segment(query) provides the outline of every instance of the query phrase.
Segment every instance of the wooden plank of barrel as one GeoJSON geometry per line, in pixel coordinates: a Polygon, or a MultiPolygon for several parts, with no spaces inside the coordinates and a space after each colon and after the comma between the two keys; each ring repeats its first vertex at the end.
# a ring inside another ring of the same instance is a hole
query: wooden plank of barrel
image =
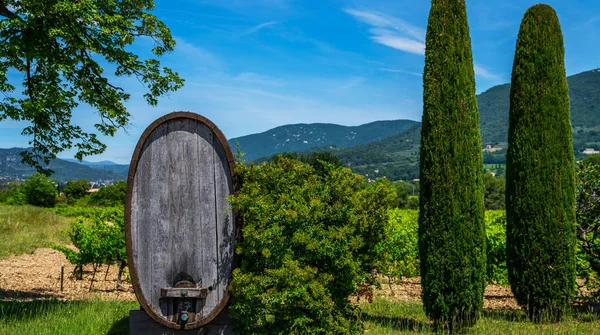
{"type": "Polygon", "coordinates": [[[205,325],[215,318],[224,307],[229,299],[229,285],[234,264],[234,243],[236,236],[236,221],[226,199],[234,190],[234,158],[228,143],[219,129],[209,120],[197,114],[186,112],[174,112],[158,119],[149,126],[142,135],[135,149],[129,169],[126,209],[126,236],[129,267],[135,293],[141,305],[151,318],[168,327],[176,329],[192,329],[205,325]]]}

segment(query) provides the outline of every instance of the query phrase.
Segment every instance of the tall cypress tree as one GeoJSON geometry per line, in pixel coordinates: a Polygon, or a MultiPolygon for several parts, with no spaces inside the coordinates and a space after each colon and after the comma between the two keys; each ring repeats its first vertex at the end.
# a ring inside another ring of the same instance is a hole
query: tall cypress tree
{"type": "Polygon", "coordinates": [[[535,5],[527,10],[522,21],[518,37],[513,68],[510,100],[509,137],[506,178],[507,238],[507,263],[512,290],[519,304],[526,308],[532,321],[558,321],[572,297],[575,277],[575,193],[573,152],[568,89],[564,64],[564,49],[561,28],[555,11],[548,5],[535,5]]]}
{"type": "Polygon", "coordinates": [[[452,329],[475,324],[482,310],[486,268],[486,243],[484,219],[484,196],[482,150],[475,86],[475,78],[465,0],[433,0],[427,29],[424,80],[424,104],[420,158],[420,190],[419,249],[423,292],[422,297],[426,314],[435,321],[446,323],[452,329]]]}

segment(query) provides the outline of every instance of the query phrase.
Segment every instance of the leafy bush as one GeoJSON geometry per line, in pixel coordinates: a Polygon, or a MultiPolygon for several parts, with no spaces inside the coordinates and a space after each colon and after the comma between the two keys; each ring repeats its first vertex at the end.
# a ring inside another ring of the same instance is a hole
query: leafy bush
{"type": "Polygon", "coordinates": [[[486,217],[487,255],[487,283],[496,283],[504,285],[509,285],[508,274],[506,263],[506,215],[504,211],[498,210],[493,211],[486,211],[486,217]]]}
{"type": "Polygon", "coordinates": [[[485,196],[485,210],[501,210],[505,209],[505,201],[506,183],[504,178],[498,178],[489,173],[484,174],[485,196]]]}
{"type": "Polygon", "coordinates": [[[535,5],[528,9],[523,18],[518,36],[512,73],[506,177],[507,239],[507,262],[511,287],[517,301],[526,310],[533,321],[559,321],[574,295],[576,270],[575,253],[575,207],[574,158],[570,119],[570,106],[564,62],[564,43],[558,16],[549,5],[535,5]]]}
{"type": "Polygon", "coordinates": [[[418,234],[418,210],[407,210],[395,209],[389,211],[389,217],[384,229],[384,240],[377,244],[377,250],[379,263],[377,267],[379,273],[387,277],[390,281],[399,280],[404,277],[414,277],[419,275],[418,234]]]}
{"type": "Polygon", "coordinates": [[[21,190],[28,204],[44,207],[53,207],[57,201],[58,192],[56,186],[56,180],[47,177],[39,173],[36,173],[28,178],[23,185],[21,190]]]}
{"type": "Polygon", "coordinates": [[[586,160],[577,164],[576,171],[576,175],[577,201],[576,205],[577,225],[577,237],[579,241],[578,248],[581,252],[578,256],[577,262],[578,266],[578,275],[585,278],[589,281],[594,282],[598,280],[597,273],[600,273],[600,164],[592,164],[595,162],[586,160]]]}
{"type": "Polygon", "coordinates": [[[11,182],[7,184],[0,186],[3,189],[0,189],[0,203],[4,203],[10,205],[25,205],[27,202],[24,195],[22,191],[22,184],[18,182],[11,182]]]}
{"type": "MultiPolygon", "coordinates": [[[[399,280],[403,277],[414,277],[419,275],[418,238],[418,210],[394,209],[389,211],[389,221],[385,227],[384,238],[377,246],[379,257],[378,271],[392,281],[399,280]]],[[[485,216],[487,243],[487,283],[508,284],[506,261],[506,217],[504,211],[486,211],[485,216]]]]}
{"type": "Polygon", "coordinates": [[[257,166],[241,164],[235,169],[242,183],[241,191],[230,199],[231,205],[237,210],[243,222],[242,239],[235,250],[241,256],[241,265],[233,274],[231,312],[243,333],[262,334],[350,334],[362,331],[355,308],[347,298],[356,291],[357,284],[368,280],[377,260],[376,244],[382,239],[389,205],[394,199],[394,193],[383,184],[368,186],[361,175],[352,174],[350,170],[325,164],[324,174],[320,177],[313,167],[282,157],[274,162],[257,166]]]}
{"type": "Polygon", "coordinates": [[[74,203],[76,199],[82,198],[86,195],[89,188],[89,181],[85,179],[76,180],[67,182],[63,190],[64,193],[67,198],[67,203],[74,203]]]}
{"type": "Polygon", "coordinates": [[[127,263],[124,219],[122,210],[106,210],[96,212],[93,216],[91,211],[86,212],[90,220],[80,217],[71,224],[71,230],[67,232],[72,244],[78,249],[76,250],[63,246],[54,246],[53,248],[63,253],[69,262],[76,265],[76,269],[82,270],[82,265],[91,264],[95,265],[119,263],[119,271],[116,285],[120,286],[122,273],[127,263]]]}
{"type": "Polygon", "coordinates": [[[110,185],[99,188],[97,192],[91,194],[89,204],[93,205],[106,206],[114,206],[125,205],[127,188],[127,183],[124,181],[117,181],[110,185]]]}
{"type": "Polygon", "coordinates": [[[66,206],[57,206],[52,210],[57,214],[62,216],[73,217],[80,217],[92,219],[95,218],[99,218],[106,221],[120,220],[124,219],[124,206],[108,207],[88,207],[66,206]]]}

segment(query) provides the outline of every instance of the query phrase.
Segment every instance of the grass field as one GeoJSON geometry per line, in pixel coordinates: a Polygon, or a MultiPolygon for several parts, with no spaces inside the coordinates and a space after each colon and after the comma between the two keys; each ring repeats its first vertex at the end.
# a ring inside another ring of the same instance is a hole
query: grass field
{"type": "Polygon", "coordinates": [[[0,205],[0,259],[5,258],[11,255],[16,255],[33,252],[36,248],[43,247],[48,247],[55,244],[64,244],[69,243],[69,239],[65,232],[69,227],[69,223],[74,219],[59,216],[47,209],[31,206],[12,206],[0,205]]]}
{"type": "MultiPolygon", "coordinates": [[[[511,310],[488,310],[473,328],[466,330],[464,334],[533,334],[537,335],[554,334],[600,334],[600,316],[588,313],[574,313],[563,321],[555,324],[534,324],[529,322],[524,312],[511,310]]],[[[375,299],[372,304],[360,304],[363,312],[362,318],[365,322],[366,333],[375,335],[394,334],[433,334],[441,332],[435,330],[433,323],[428,320],[421,305],[417,303],[405,303],[391,302],[380,299],[375,299]]]]}
{"type": "MultiPolygon", "coordinates": [[[[135,302],[103,301],[97,300],[66,301],[50,300],[23,301],[0,300],[0,334],[60,334],[71,335],[128,334],[128,314],[130,310],[139,308],[139,304],[135,302]]],[[[59,216],[48,210],[29,206],[0,206],[0,258],[5,258],[12,254],[19,254],[31,252],[39,247],[45,247],[55,244],[65,244],[69,242],[64,230],[68,229],[71,219],[59,216]]],[[[561,323],[536,325],[529,322],[523,312],[511,310],[496,310],[486,310],[484,317],[471,329],[467,330],[465,334],[600,334],[600,316],[587,313],[574,312],[561,323]]],[[[361,303],[362,319],[365,324],[365,334],[373,335],[396,334],[436,334],[434,326],[426,317],[419,302],[392,302],[376,295],[373,304],[361,303]]]]}
{"type": "MultiPolygon", "coordinates": [[[[128,310],[139,309],[138,303],[124,302],[86,301],[65,302],[59,301],[34,301],[30,302],[0,302],[0,334],[61,334],[70,335],[128,334],[128,310]]],[[[600,321],[598,316],[577,313],[556,324],[531,324],[522,311],[488,311],[475,327],[464,332],[466,334],[533,334],[537,335],[552,334],[600,334],[600,321]]],[[[420,304],[391,302],[376,298],[372,304],[360,304],[363,311],[362,318],[365,322],[365,333],[375,335],[400,334],[437,334],[432,324],[426,317],[420,304]]]]}
{"type": "Polygon", "coordinates": [[[139,304],[130,302],[90,301],[78,301],[70,302],[51,300],[41,301],[22,302],[10,301],[0,301],[0,334],[23,334],[40,335],[47,334],[84,335],[109,334],[128,334],[128,314],[131,309],[139,309],[139,304]]]}

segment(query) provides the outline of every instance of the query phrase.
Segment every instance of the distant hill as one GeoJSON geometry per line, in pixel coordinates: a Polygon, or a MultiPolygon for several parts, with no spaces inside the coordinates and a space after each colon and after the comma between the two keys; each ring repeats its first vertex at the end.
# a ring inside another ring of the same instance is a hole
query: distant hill
{"type": "Polygon", "coordinates": [[[319,123],[311,124],[297,124],[281,126],[262,133],[249,135],[228,140],[234,151],[236,140],[240,145],[241,151],[246,154],[245,159],[254,160],[258,158],[284,152],[302,151],[325,146],[334,146],[340,148],[363,144],[383,139],[392,135],[397,134],[409,128],[418,122],[407,120],[395,120],[393,121],[378,121],[358,126],[345,126],[319,123]]]}
{"type": "MultiPolygon", "coordinates": [[[[287,152],[330,151],[340,158],[345,165],[351,167],[355,172],[376,177],[385,176],[392,180],[418,178],[418,155],[420,139],[420,122],[408,120],[395,120],[391,121],[378,121],[359,126],[350,127],[333,124],[298,124],[281,126],[264,132],[231,139],[230,143],[234,149],[236,140],[249,161],[264,160],[276,153],[287,152]]],[[[583,158],[581,152],[586,148],[600,149],[600,68],[568,77],[571,102],[571,118],[573,129],[573,139],[576,158],[583,158]]],[[[493,87],[478,96],[478,101],[483,145],[487,144],[506,148],[508,125],[510,85],[506,84],[493,87]]],[[[120,165],[109,161],[73,163],[65,160],[57,159],[50,164],[50,168],[56,171],[55,177],[62,181],[81,178],[92,180],[104,180],[125,179],[129,165],[120,165]]],[[[22,165],[19,153],[22,149],[0,149],[0,182],[9,178],[23,178],[33,173],[33,169],[22,165]]],[[[484,154],[484,162],[495,164],[504,162],[506,149],[493,154],[484,154]]]]}
{"type": "MultiPolygon", "coordinates": [[[[600,68],[571,76],[567,78],[570,92],[571,110],[571,120],[573,128],[574,146],[575,151],[582,151],[587,147],[596,147],[600,145],[600,68]]],[[[484,144],[497,144],[506,145],[508,134],[508,123],[510,88],[510,84],[496,86],[479,95],[478,100],[482,138],[484,144]]]]}
{"type": "MultiPolygon", "coordinates": [[[[75,163],[60,159],[50,161],[49,168],[56,172],[51,177],[56,179],[60,182],[63,182],[75,179],[86,179],[92,181],[103,181],[126,180],[126,175],[122,173],[118,173],[111,171],[94,168],[81,164],[75,163]]],[[[12,148],[10,149],[0,149],[0,182],[26,179],[31,175],[35,173],[35,169],[22,163],[20,154],[25,148],[12,148]]]]}
{"type": "Polygon", "coordinates": [[[95,165],[89,166],[95,169],[97,169],[111,171],[116,173],[125,175],[126,176],[129,170],[129,165],[121,164],[112,164],[110,165],[95,165]]]}
{"type": "Polygon", "coordinates": [[[80,162],[78,160],[70,158],[61,158],[63,160],[74,163],[80,164],[91,167],[95,169],[106,170],[114,172],[120,174],[127,174],[129,169],[129,164],[118,164],[111,161],[106,161],[92,162],[84,160],[80,162]]]}
{"type": "Polygon", "coordinates": [[[118,164],[111,161],[107,161],[107,160],[104,161],[94,162],[83,160],[80,163],[78,160],[71,158],[59,158],[61,159],[69,162],[76,163],[88,166],[103,166],[114,165],[118,165],[118,164]]]}
{"type": "MultiPolygon", "coordinates": [[[[352,168],[354,172],[366,175],[372,179],[385,176],[392,180],[408,180],[418,178],[419,170],[419,151],[421,123],[415,122],[413,126],[402,132],[378,141],[345,148],[335,148],[323,147],[306,151],[329,151],[335,155],[348,167],[352,168]]],[[[600,145],[600,70],[594,70],[568,77],[571,101],[571,117],[573,129],[573,141],[576,159],[585,157],[581,152],[585,148],[592,147],[598,149],[600,145]]],[[[506,148],[508,124],[510,85],[504,84],[492,88],[478,96],[479,111],[483,145],[489,144],[506,148]]],[[[489,164],[505,163],[506,149],[493,153],[484,153],[484,163],[489,164]]]]}

